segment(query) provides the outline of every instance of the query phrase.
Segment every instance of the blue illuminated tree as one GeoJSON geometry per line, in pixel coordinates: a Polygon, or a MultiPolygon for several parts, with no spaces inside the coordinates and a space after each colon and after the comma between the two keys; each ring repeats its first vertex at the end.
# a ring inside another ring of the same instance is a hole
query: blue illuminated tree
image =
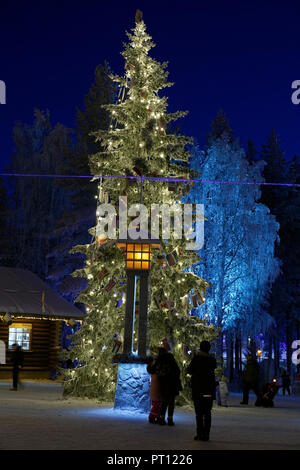
{"type": "Polygon", "coordinates": [[[204,152],[196,147],[190,160],[191,168],[201,173],[201,181],[221,181],[217,183],[196,183],[183,201],[204,204],[205,216],[204,246],[199,252],[202,261],[192,267],[197,275],[206,277],[212,283],[212,288],[208,290],[205,304],[197,308],[196,313],[222,329],[218,349],[218,356],[223,356],[222,336],[226,336],[227,343],[237,336],[254,338],[260,332],[267,329],[272,320],[266,309],[270,286],[278,272],[278,263],[274,256],[274,247],[279,226],[267,207],[257,202],[260,197],[260,185],[245,183],[261,182],[262,163],[249,163],[242,148],[233,137],[233,132],[221,111],[214,122],[204,152]]]}

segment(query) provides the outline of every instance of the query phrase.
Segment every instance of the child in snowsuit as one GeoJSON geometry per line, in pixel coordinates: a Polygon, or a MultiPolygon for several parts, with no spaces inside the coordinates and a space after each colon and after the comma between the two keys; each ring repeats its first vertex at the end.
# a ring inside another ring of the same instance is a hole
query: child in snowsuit
{"type": "Polygon", "coordinates": [[[162,399],[160,390],[160,386],[158,377],[156,373],[156,369],[155,364],[150,365],[150,363],[147,368],[148,373],[152,374],[151,375],[150,390],[150,400],[151,398],[152,407],[150,411],[148,419],[150,424],[151,423],[157,423],[160,417],[161,405],[161,399],[162,399]]]}

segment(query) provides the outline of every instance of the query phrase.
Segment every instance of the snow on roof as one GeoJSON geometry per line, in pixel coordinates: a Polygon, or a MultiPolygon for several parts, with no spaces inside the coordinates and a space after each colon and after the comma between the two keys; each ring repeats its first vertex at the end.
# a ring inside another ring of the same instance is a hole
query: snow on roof
{"type": "Polygon", "coordinates": [[[81,311],[58,294],[53,290],[35,274],[28,270],[16,268],[0,267],[0,312],[13,314],[21,314],[25,316],[40,316],[44,318],[57,318],[65,319],[70,318],[79,319],[85,317],[81,311]]]}

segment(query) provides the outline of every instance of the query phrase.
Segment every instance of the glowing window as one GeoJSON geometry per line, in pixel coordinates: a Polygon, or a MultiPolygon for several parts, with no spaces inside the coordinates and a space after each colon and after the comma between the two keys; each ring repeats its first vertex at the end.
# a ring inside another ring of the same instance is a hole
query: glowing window
{"type": "Polygon", "coordinates": [[[9,332],[8,349],[12,350],[14,344],[19,344],[17,345],[21,346],[24,351],[30,351],[31,341],[32,324],[14,323],[9,326],[9,332]]]}

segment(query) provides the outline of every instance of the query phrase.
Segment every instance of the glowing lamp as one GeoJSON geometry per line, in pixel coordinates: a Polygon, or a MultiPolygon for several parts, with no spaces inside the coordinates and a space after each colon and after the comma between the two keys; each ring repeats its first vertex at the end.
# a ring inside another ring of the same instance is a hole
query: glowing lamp
{"type": "Polygon", "coordinates": [[[262,350],[260,349],[257,350],[257,355],[259,358],[262,357],[262,350]]]}
{"type": "Polygon", "coordinates": [[[126,269],[135,270],[150,270],[152,257],[152,249],[160,249],[160,241],[158,240],[153,241],[148,239],[138,240],[134,241],[130,239],[125,241],[118,241],[117,246],[126,256],[126,269]]]}

